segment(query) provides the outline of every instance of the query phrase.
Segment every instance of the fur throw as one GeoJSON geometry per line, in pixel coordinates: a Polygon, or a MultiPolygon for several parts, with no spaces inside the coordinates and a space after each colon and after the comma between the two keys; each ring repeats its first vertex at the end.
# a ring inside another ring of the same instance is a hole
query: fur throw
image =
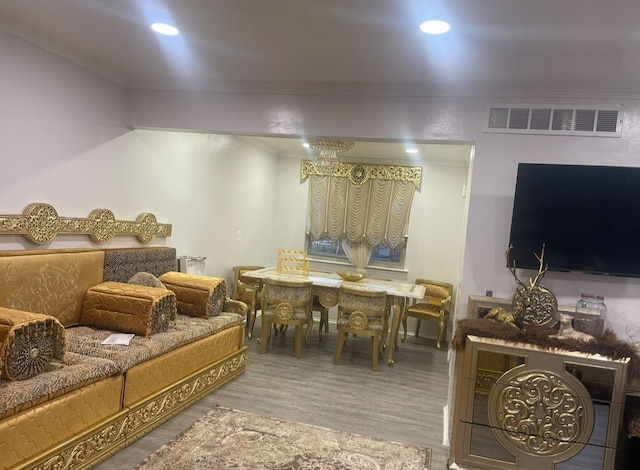
{"type": "Polygon", "coordinates": [[[629,372],[630,378],[640,377],[640,358],[631,344],[627,342],[619,340],[613,331],[607,329],[601,338],[592,343],[587,343],[574,339],[568,338],[562,339],[549,337],[558,333],[558,329],[542,326],[529,325],[522,329],[518,329],[503,323],[494,320],[483,318],[459,319],[452,341],[452,347],[458,351],[464,349],[467,335],[473,335],[535,345],[543,349],[550,349],[557,348],[591,354],[599,354],[613,360],[630,357],[629,372]]]}

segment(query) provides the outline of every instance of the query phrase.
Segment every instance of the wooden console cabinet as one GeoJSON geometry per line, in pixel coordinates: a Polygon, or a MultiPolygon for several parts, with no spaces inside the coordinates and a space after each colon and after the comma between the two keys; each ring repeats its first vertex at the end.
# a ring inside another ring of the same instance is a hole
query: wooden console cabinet
{"type": "Polygon", "coordinates": [[[451,469],[574,470],[604,470],[615,469],[619,463],[625,400],[629,359],[614,360],[598,355],[592,355],[559,349],[547,350],[531,345],[468,335],[463,352],[458,353],[458,371],[451,441],[451,469]],[[504,372],[492,376],[487,374],[482,365],[488,362],[504,365],[504,372]]]}

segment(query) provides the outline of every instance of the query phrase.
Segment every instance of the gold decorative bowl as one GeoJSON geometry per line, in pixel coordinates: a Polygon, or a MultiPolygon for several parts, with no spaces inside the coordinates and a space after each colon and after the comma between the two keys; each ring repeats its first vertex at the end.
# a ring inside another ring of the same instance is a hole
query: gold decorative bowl
{"type": "Polygon", "coordinates": [[[338,272],[337,274],[343,279],[347,281],[354,282],[360,281],[366,277],[365,274],[354,272],[338,272]]]}

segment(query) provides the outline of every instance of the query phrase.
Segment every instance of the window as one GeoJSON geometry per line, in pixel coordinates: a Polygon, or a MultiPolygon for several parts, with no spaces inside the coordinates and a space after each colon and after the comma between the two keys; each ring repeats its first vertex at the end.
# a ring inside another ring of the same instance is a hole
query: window
{"type": "Polygon", "coordinates": [[[414,193],[420,188],[422,168],[391,165],[376,165],[340,162],[339,166],[328,173],[324,168],[317,168],[314,161],[302,160],[301,179],[309,178],[309,215],[307,221],[307,229],[310,234],[307,238],[307,253],[340,261],[347,259],[359,272],[369,266],[378,266],[397,269],[404,269],[404,256],[409,215],[414,193]],[[347,240],[343,251],[339,243],[331,240],[347,240]]]}
{"type": "MultiPolygon", "coordinates": [[[[316,240],[312,240],[309,233],[307,233],[307,252],[309,256],[321,260],[328,260],[332,261],[350,263],[342,248],[340,241],[333,241],[327,238],[316,240]]],[[[404,264],[407,240],[405,236],[405,242],[403,246],[393,249],[386,245],[380,245],[373,248],[368,266],[383,267],[398,269],[404,268],[404,264]]]]}

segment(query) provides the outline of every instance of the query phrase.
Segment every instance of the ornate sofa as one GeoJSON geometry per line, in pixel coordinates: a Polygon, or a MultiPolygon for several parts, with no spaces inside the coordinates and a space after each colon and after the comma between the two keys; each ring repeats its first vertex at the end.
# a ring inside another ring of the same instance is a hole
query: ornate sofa
{"type": "Polygon", "coordinates": [[[245,371],[247,351],[244,341],[245,304],[227,298],[226,280],[177,273],[176,250],[168,247],[94,250],[47,250],[0,252],[0,465],[0,469],[25,469],[91,468],[142,436],[204,396],[245,371]],[[102,344],[112,333],[136,333],[129,345],[102,344]],[[140,273],[163,284],[128,283],[140,273]]]}

